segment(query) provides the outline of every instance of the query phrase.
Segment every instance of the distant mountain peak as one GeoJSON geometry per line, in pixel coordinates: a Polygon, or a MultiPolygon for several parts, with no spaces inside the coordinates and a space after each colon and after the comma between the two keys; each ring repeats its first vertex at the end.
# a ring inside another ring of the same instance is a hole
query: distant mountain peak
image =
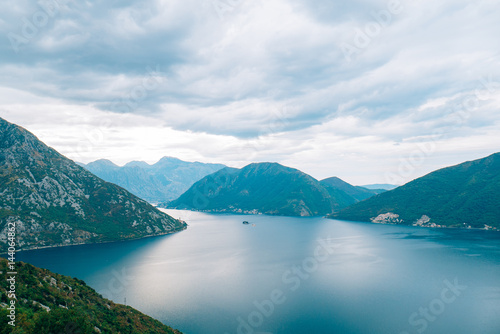
{"type": "Polygon", "coordinates": [[[322,185],[326,187],[332,197],[335,198],[338,203],[341,203],[340,208],[348,206],[360,201],[362,201],[375,195],[379,192],[372,190],[367,189],[360,187],[354,186],[346,182],[338,177],[330,177],[320,181],[322,185]]]}
{"type": "Polygon", "coordinates": [[[161,158],[156,164],[158,163],[165,162],[186,162],[178,158],[169,156],[165,156],[161,158]]]}
{"type": "Polygon", "coordinates": [[[366,185],[361,185],[360,187],[373,190],[379,189],[386,190],[392,190],[398,187],[400,185],[386,184],[370,184],[366,185]]]}
{"type": "Polygon", "coordinates": [[[218,164],[206,164],[198,162],[193,163],[184,161],[174,157],[165,156],[155,163],[151,165],[143,161],[132,161],[122,167],[93,163],[83,166],[88,170],[104,180],[114,183],[126,189],[137,196],[146,200],[152,203],[158,203],[168,201],[178,197],[197,181],[204,177],[225,167],[224,165],[218,164]]]}
{"type": "Polygon", "coordinates": [[[251,163],[245,167],[243,168],[258,167],[278,167],[289,168],[277,162],[254,162],[256,163],[251,163]]]}
{"type": "Polygon", "coordinates": [[[125,168],[131,168],[136,167],[145,168],[149,168],[153,166],[153,165],[148,164],[147,162],[141,161],[131,161],[127,163],[122,167],[125,168]]]}
{"type": "Polygon", "coordinates": [[[120,167],[114,163],[110,160],[106,159],[100,159],[98,160],[97,160],[88,164],[83,164],[86,165],[90,165],[92,164],[101,166],[116,167],[120,167]]]}
{"type": "Polygon", "coordinates": [[[323,182],[331,185],[338,186],[340,185],[343,186],[347,185],[351,186],[353,186],[348,183],[344,181],[338,177],[334,176],[335,177],[332,177],[321,180],[321,182],[323,182]]]}
{"type": "Polygon", "coordinates": [[[285,166],[279,163],[275,162],[261,162],[257,163],[252,163],[242,168],[242,170],[247,171],[260,171],[264,170],[271,171],[277,171],[275,172],[281,171],[296,172],[300,172],[300,171],[294,168],[285,166]]]}

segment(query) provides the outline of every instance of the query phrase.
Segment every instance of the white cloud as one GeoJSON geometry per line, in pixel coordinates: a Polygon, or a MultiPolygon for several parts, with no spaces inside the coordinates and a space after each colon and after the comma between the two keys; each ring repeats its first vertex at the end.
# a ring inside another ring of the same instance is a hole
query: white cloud
{"type": "MultiPolygon", "coordinates": [[[[48,143],[70,157],[86,162],[99,158],[110,158],[118,163],[142,159],[152,163],[164,155],[240,166],[252,161],[277,161],[301,168],[319,178],[337,175],[356,183],[384,182],[386,172],[397,171],[402,160],[408,159],[417,147],[437,139],[435,151],[402,180],[406,181],[436,168],[495,152],[499,137],[500,47],[498,36],[500,9],[495,1],[442,0],[413,2],[401,0],[402,10],[368,39],[369,43],[348,62],[341,49],[342,43],[354,43],[357,34],[377,22],[372,13],[388,10],[388,1],[360,0],[342,4],[329,1],[279,0],[235,2],[220,18],[211,1],[177,0],[149,0],[112,2],[69,2],[15,54],[7,37],[0,41],[0,116],[27,127],[48,143]],[[152,68],[159,83],[152,89],[144,89],[144,80],[150,77],[152,68]],[[146,93],[137,100],[132,97],[141,91],[146,93]],[[100,130],[107,119],[111,125],[100,130]]],[[[6,6],[0,17],[2,32],[22,34],[23,19],[42,9],[33,2],[21,1],[6,6]]]]}

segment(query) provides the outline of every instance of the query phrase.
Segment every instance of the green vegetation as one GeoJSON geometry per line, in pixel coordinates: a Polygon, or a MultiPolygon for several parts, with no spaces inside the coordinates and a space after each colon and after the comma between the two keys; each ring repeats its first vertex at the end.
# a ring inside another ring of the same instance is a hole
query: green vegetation
{"type": "Polygon", "coordinates": [[[276,163],[253,163],[241,169],[227,168],[208,176],[196,183],[185,193],[180,198],[164,205],[171,208],[196,210],[211,212],[224,212],[254,214],[260,213],[273,215],[296,216],[322,216],[358,201],[355,196],[363,196],[368,193],[374,196],[375,192],[364,189],[358,189],[338,179],[344,189],[340,189],[329,181],[320,182],[312,177],[296,169],[286,167],[276,163]],[[346,189],[352,192],[353,194],[346,193],[346,189]]]}
{"type": "Polygon", "coordinates": [[[376,196],[351,206],[330,217],[333,218],[357,221],[369,221],[373,217],[390,212],[398,215],[404,224],[413,224],[424,215],[428,216],[433,224],[450,227],[464,227],[483,228],[487,225],[496,228],[500,228],[500,152],[485,158],[468,162],[436,171],[393,190],[376,196]]]}
{"type": "Polygon", "coordinates": [[[328,192],[333,200],[334,205],[336,210],[342,209],[358,202],[364,200],[384,191],[379,189],[370,190],[362,187],[352,185],[336,177],[333,177],[322,180],[321,183],[325,188],[328,192]]]}
{"type": "Polygon", "coordinates": [[[0,118],[0,196],[0,252],[6,251],[6,226],[16,223],[17,250],[41,247],[122,240],[170,233],[185,229],[187,225],[158,210],[145,201],[133,195],[120,187],[102,180],[41,142],[34,135],[22,128],[0,118]]]}
{"type": "Polygon", "coordinates": [[[10,302],[6,294],[8,287],[8,283],[4,276],[7,271],[7,260],[0,258],[0,271],[2,275],[0,282],[0,302],[3,303],[0,309],[0,334],[93,334],[97,333],[122,334],[141,334],[145,333],[156,334],[180,334],[180,332],[169,327],[156,320],[149,317],[130,307],[114,303],[105,299],[79,279],[64,276],[20,262],[16,263],[16,313],[15,327],[9,325],[8,311],[5,304],[10,302]]]}

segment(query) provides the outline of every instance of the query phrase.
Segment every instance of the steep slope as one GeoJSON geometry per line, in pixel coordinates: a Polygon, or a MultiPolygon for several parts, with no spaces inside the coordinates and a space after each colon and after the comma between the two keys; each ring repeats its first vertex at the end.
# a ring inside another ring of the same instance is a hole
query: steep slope
{"type": "Polygon", "coordinates": [[[137,196],[152,203],[156,203],[168,201],[177,198],[196,182],[204,177],[226,167],[220,164],[206,164],[198,162],[187,162],[171,157],[165,157],[156,163],[151,165],[141,161],[134,161],[129,163],[122,167],[117,166],[108,160],[98,160],[87,165],[81,164],[85,168],[99,177],[109,182],[114,183],[126,189],[137,196]]]}
{"type": "Polygon", "coordinates": [[[339,204],[339,208],[344,208],[353,204],[371,197],[385,191],[379,189],[377,190],[371,190],[361,187],[352,185],[336,177],[333,177],[322,180],[321,183],[328,191],[335,202],[339,204]]]}
{"type": "Polygon", "coordinates": [[[213,212],[225,212],[297,216],[320,216],[333,212],[334,205],[327,190],[314,178],[298,170],[286,167],[276,163],[254,163],[241,169],[227,168],[206,177],[196,183],[178,199],[168,203],[167,207],[173,208],[199,210],[213,212]]]}
{"type": "MultiPolygon", "coordinates": [[[[52,333],[72,333],[84,334],[107,333],[111,334],[120,333],[180,334],[180,332],[169,327],[154,319],[149,317],[130,307],[118,304],[103,298],[81,280],[53,273],[47,270],[38,268],[31,265],[20,262],[15,264],[17,273],[15,277],[15,309],[16,313],[15,328],[7,323],[12,320],[7,317],[9,313],[7,307],[12,299],[7,298],[10,292],[10,283],[5,279],[0,280],[0,333],[20,333],[29,334],[52,333]]],[[[0,272],[4,273],[8,272],[6,259],[0,258],[0,272]]]]}
{"type": "Polygon", "coordinates": [[[481,159],[438,170],[398,188],[381,194],[351,206],[332,216],[332,218],[360,221],[392,222],[428,226],[434,225],[453,227],[459,227],[470,226],[476,228],[482,228],[486,225],[500,229],[500,152],[488,157],[481,159]],[[385,215],[376,220],[379,215],[385,215]]]}
{"type": "Polygon", "coordinates": [[[110,241],[136,238],[170,233],[184,229],[186,225],[163,213],[120,187],[100,179],[39,141],[34,135],[22,128],[0,118],[0,251],[5,250],[9,228],[15,224],[18,250],[39,247],[110,241]]]}

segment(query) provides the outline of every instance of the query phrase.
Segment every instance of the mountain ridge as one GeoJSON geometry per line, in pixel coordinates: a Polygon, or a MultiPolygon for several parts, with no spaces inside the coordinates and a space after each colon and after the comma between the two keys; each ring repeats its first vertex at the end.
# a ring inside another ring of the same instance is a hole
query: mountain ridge
{"type": "Polygon", "coordinates": [[[500,228],[500,176],[500,153],[496,153],[486,157],[437,170],[397,188],[353,205],[331,216],[333,218],[346,220],[384,222],[421,226],[440,227],[456,227],[489,228],[496,229],[500,228]]]}
{"type": "Polygon", "coordinates": [[[398,187],[399,187],[399,185],[387,184],[368,184],[367,185],[363,185],[359,186],[361,187],[372,190],[376,190],[380,189],[385,190],[392,190],[398,187]]]}
{"type": "Polygon", "coordinates": [[[97,176],[109,182],[114,183],[126,189],[137,196],[151,203],[157,203],[172,200],[178,197],[197,181],[204,177],[225,167],[223,164],[209,164],[198,162],[187,162],[174,157],[164,157],[152,165],[142,161],[130,161],[121,167],[106,159],[102,159],[86,164],[80,164],[85,168],[97,176]]]}
{"type": "MultiPolygon", "coordinates": [[[[251,163],[241,169],[231,168],[225,168],[200,180],[176,200],[161,205],[162,207],[212,212],[219,212],[253,214],[262,214],[292,216],[323,216],[340,208],[356,202],[355,198],[341,190],[327,185],[328,181],[319,181],[311,176],[296,169],[272,162],[251,163]]],[[[356,192],[370,192],[359,189],[346,183],[350,187],[356,192]]]]}
{"type": "Polygon", "coordinates": [[[158,210],[145,201],[131,194],[121,187],[102,180],[43,143],[35,136],[25,129],[0,118],[0,251],[5,250],[7,243],[8,227],[15,224],[18,250],[37,248],[132,239],[171,233],[185,229],[187,225],[158,210]]]}

